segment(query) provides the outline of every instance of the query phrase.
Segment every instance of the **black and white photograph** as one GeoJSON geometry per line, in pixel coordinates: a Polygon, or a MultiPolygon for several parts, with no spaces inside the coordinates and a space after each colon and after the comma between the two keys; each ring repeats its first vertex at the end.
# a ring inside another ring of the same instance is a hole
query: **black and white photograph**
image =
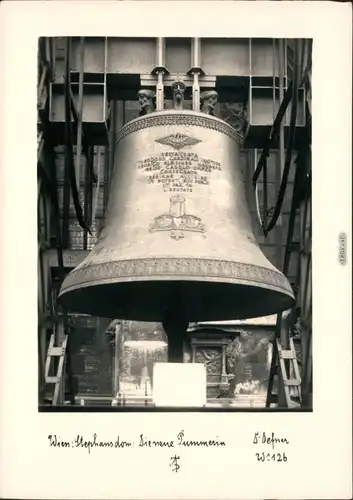
{"type": "Polygon", "coordinates": [[[312,410],[312,369],[311,204],[312,40],[267,38],[198,38],[40,37],[38,45],[38,363],[39,409],[53,407],[127,410],[168,408],[228,410],[312,410]]]}

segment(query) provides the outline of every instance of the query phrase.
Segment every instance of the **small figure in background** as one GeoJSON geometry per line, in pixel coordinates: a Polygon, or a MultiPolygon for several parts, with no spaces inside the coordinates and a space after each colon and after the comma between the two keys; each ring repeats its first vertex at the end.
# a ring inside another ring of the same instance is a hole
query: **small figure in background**
{"type": "Polygon", "coordinates": [[[218,102],[218,92],[214,90],[208,90],[201,93],[200,96],[201,112],[214,116],[214,111],[216,106],[218,102]]]}
{"type": "Polygon", "coordinates": [[[151,90],[145,89],[141,89],[138,93],[138,99],[141,107],[140,111],[139,116],[143,116],[147,114],[149,114],[155,111],[155,93],[151,90]]]}
{"type": "Polygon", "coordinates": [[[186,88],[184,83],[180,80],[177,80],[172,84],[173,100],[174,109],[179,110],[183,110],[184,102],[184,96],[186,88]]]}
{"type": "Polygon", "coordinates": [[[183,363],[191,363],[192,361],[192,357],[191,353],[185,350],[183,354],[183,363]]]}
{"type": "Polygon", "coordinates": [[[152,390],[152,386],[149,374],[149,372],[147,364],[144,364],[141,371],[140,384],[140,390],[143,391],[144,395],[147,396],[151,394],[152,390]]]}

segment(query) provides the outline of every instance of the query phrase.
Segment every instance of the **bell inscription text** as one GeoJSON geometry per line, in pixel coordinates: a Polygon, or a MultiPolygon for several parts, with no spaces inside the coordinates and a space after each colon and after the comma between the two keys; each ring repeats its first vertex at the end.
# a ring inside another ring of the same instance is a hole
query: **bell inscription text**
{"type": "Polygon", "coordinates": [[[221,164],[215,161],[201,157],[196,153],[177,151],[179,152],[164,152],[157,156],[152,156],[138,162],[137,167],[138,169],[148,173],[148,184],[162,184],[164,192],[192,192],[194,185],[209,185],[209,174],[215,171],[221,171],[221,164]]]}

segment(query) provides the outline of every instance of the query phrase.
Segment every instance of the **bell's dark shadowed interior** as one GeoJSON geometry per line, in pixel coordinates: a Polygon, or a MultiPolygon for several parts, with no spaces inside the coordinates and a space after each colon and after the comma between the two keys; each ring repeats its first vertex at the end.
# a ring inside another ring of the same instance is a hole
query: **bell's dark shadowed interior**
{"type": "Polygon", "coordinates": [[[72,311],[110,318],[121,317],[125,319],[144,321],[161,321],[171,310],[176,315],[184,316],[189,321],[207,321],[239,319],[268,315],[293,307],[294,301],[290,295],[264,287],[251,285],[188,281],[176,281],[172,282],[158,281],[144,281],[146,282],[114,283],[82,287],[65,292],[61,297],[60,302],[72,311]]]}

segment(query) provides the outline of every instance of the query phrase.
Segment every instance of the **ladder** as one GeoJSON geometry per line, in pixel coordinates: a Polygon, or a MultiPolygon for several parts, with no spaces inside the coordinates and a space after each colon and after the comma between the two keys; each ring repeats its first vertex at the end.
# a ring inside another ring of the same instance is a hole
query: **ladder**
{"type": "Polygon", "coordinates": [[[286,405],[289,408],[301,406],[301,380],[297,358],[293,341],[290,337],[289,342],[289,349],[284,350],[281,345],[279,339],[276,339],[278,356],[281,374],[281,378],[283,382],[286,405]],[[288,374],[285,363],[285,359],[289,361],[289,372],[288,374]],[[293,400],[293,392],[296,392],[296,400],[293,400]],[[290,391],[292,387],[294,390],[290,391]]]}
{"type": "Polygon", "coordinates": [[[60,391],[62,384],[62,378],[63,374],[66,351],[67,344],[69,335],[65,334],[59,346],[55,346],[55,339],[56,335],[53,333],[50,339],[46,361],[45,368],[45,384],[54,384],[54,393],[52,401],[52,405],[55,406],[59,403],[60,391]],[[54,376],[49,375],[51,366],[54,359],[58,359],[58,365],[56,373],[54,376]]]}
{"type": "Polygon", "coordinates": [[[271,404],[278,403],[279,393],[283,392],[284,398],[283,404],[288,408],[301,408],[301,377],[294,343],[292,338],[289,338],[289,349],[284,349],[279,338],[275,336],[273,343],[273,349],[268,388],[266,407],[270,407],[271,404]],[[277,374],[278,386],[278,393],[274,393],[274,379],[277,374]]]}

